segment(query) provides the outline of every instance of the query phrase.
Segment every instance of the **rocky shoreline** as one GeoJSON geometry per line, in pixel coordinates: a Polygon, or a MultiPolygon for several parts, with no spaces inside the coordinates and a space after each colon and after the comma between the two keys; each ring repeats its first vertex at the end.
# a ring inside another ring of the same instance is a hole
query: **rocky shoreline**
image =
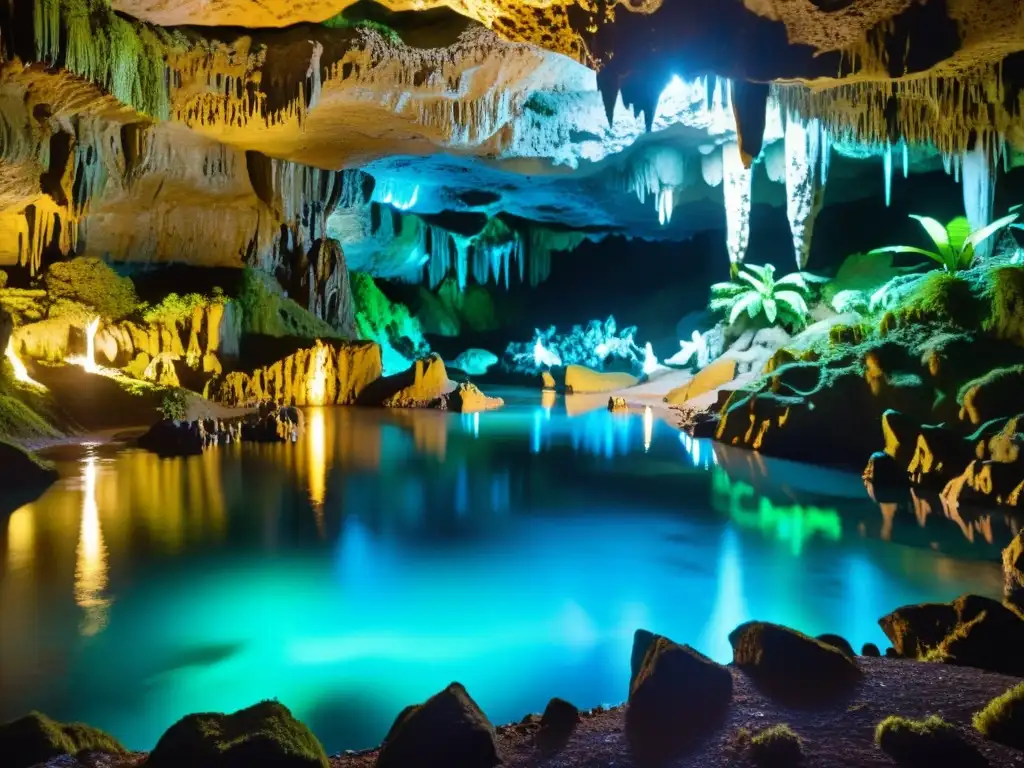
{"type": "Polygon", "coordinates": [[[843,638],[830,634],[813,638],[786,627],[758,621],[745,622],[729,634],[733,663],[722,666],[690,647],[641,629],[635,632],[626,704],[582,712],[563,699],[552,699],[542,715],[529,714],[518,723],[494,727],[463,686],[455,682],[422,703],[404,708],[378,748],[328,757],[318,739],[279,702],[265,701],[231,714],[204,713],[186,716],[171,727],[148,754],[128,752],[111,736],[83,724],[59,724],[36,712],[0,727],[0,747],[4,768],[58,766],[235,768],[243,765],[300,768],[491,768],[495,766],[551,768],[756,765],[859,766],[911,765],[1010,766],[1024,762],[1024,667],[1019,652],[1024,636],[1024,536],[1021,532],[1004,552],[1005,601],[967,594],[950,603],[903,606],[878,620],[892,645],[884,654],[868,643],[858,656],[843,638]]]}

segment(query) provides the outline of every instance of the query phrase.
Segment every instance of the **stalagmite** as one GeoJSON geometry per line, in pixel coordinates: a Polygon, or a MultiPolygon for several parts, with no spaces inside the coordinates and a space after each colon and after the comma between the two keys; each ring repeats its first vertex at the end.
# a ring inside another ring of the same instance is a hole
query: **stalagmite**
{"type": "Polygon", "coordinates": [[[731,265],[742,263],[746,252],[749,236],[749,222],[751,203],[751,189],[752,169],[744,166],[739,147],[734,141],[724,145],[722,150],[723,166],[724,196],[727,230],[727,247],[731,265]]]}
{"type": "Polygon", "coordinates": [[[798,116],[791,114],[787,120],[785,130],[785,142],[787,213],[792,235],[797,266],[802,270],[806,265],[809,257],[814,223],[823,201],[824,183],[819,168],[823,162],[821,157],[823,149],[822,130],[818,121],[813,120],[805,124],[798,116]]]}
{"type": "MultiPolygon", "coordinates": [[[[995,175],[992,158],[986,141],[979,139],[974,148],[963,154],[962,188],[964,207],[972,231],[976,231],[988,225],[992,220],[995,190],[995,175]]],[[[983,257],[990,253],[992,245],[991,237],[977,247],[976,254],[983,257]]]]}

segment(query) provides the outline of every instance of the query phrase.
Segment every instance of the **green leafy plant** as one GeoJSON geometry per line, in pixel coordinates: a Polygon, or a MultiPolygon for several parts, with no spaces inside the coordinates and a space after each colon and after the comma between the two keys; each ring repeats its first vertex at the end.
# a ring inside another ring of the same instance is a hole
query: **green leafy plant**
{"type": "Polygon", "coordinates": [[[947,272],[955,272],[970,268],[973,264],[978,247],[986,240],[1015,221],[1019,214],[1011,208],[1011,213],[973,232],[966,217],[957,217],[944,226],[934,218],[913,214],[909,217],[918,221],[934,244],[935,250],[929,250],[913,246],[888,246],[872,250],[870,254],[895,253],[911,253],[926,256],[941,265],[947,272]]]}
{"type": "Polygon", "coordinates": [[[164,395],[158,408],[163,418],[167,420],[181,421],[186,418],[189,403],[187,394],[185,390],[180,388],[175,388],[167,391],[164,395]]]}
{"type": "Polygon", "coordinates": [[[810,284],[824,282],[825,278],[804,272],[795,272],[776,279],[774,265],[768,264],[764,266],[744,265],[739,269],[735,280],[715,284],[711,286],[712,297],[709,306],[710,311],[726,313],[730,326],[738,321],[744,312],[752,319],[763,316],[770,325],[784,325],[795,328],[804,326],[809,315],[806,298],[810,291],[810,284]]]}

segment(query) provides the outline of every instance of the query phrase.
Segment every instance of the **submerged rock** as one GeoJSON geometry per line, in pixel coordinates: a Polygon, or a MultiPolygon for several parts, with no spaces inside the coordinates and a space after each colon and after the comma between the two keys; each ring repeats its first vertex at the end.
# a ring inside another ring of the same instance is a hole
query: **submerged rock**
{"type": "Polygon", "coordinates": [[[567,392],[578,394],[585,393],[600,393],[623,389],[634,386],[638,383],[638,379],[630,374],[618,372],[603,372],[595,371],[580,365],[568,365],[565,369],[565,386],[567,392]]]}
{"type": "Polygon", "coordinates": [[[854,660],[836,648],[789,628],[765,622],[752,621],[741,625],[729,635],[734,655],[734,662],[759,685],[780,698],[796,700],[825,697],[843,692],[863,677],[861,671],[854,660]]]}
{"type": "Polygon", "coordinates": [[[74,756],[86,752],[98,752],[116,755],[124,755],[125,749],[117,740],[100,730],[81,723],[62,724],[36,711],[24,717],[0,725],[0,763],[6,768],[28,768],[64,755],[74,756]]]}
{"type": "Polygon", "coordinates": [[[201,455],[205,447],[205,442],[195,423],[165,419],[156,423],[144,434],[138,440],[139,447],[165,457],[197,455],[201,455]]]}
{"type": "Polygon", "coordinates": [[[295,719],[285,706],[275,701],[265,701],[231,714],[211,713],[190,714],[178,721],[163,734],[150,754],[146,764],[150,768],[181,768],[186,765],[195,768],[232,768],[236,766],[257,768],[328,768],[328,760],[322,746],[307,726],[295,719]]]}
{"type": "Polygon", "coordinates": [[[461,684],[453,683],[420,705],[408,707],[399,714],[384,740],[376,762],[377,768],[492,768],[500,763],[497,753],[494,728],[461,684]]]}
{"type": "Polygon", "coordinates": [[[731,672],[688,646],[679,645],[664,637],[654,636],[646,652],[638,674],[631,688],[625,719],[625,733],[632,752],[642,762],[658,762],[670,759],[685,752],[722,720],[732,697],[733,681],[731,672]]]}

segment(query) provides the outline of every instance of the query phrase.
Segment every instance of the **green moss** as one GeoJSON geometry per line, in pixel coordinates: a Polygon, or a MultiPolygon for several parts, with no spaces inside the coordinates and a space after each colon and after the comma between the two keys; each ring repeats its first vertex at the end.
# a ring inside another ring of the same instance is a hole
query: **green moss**
{"type": "Polygon", "coordinates": [[[47,395],[16,382],[9,362],[5,359],[0,359],[0,439],[8,440],[16,442],[57,437],[61,433],[49,422],[48,413],[52,405],[47,395]]]}
{"type": "Polygon", "coordinates": [[[1021,683],[990,702],[973,716],[973,726],[986,738],[1024,750],[1024,683],[1021,683]]]}
{"type": "Polygon", "coordinates": [[[4,288],[0,287],[0,304],[12,317],[16,326],[43,319],[46,313],[46,291],[37,289],[24,289],[4,288]]]}
{"type": "Polygon", "coordinates": [[[75,755],[93,751],[119,755],[125,753],[123,746],[106,733],[90,726],[79,723],[61,724],[38,712],[33,712],[28,715],[0,726],[0,750],[5,768],[26,768],[62,755],[75,755]]]}
{"type": "Polygon", "coordinates": [[[926,322],[942,322],[965,328],[979,328],[985,313],[984,303],[977,293],[975,285],[964,276],[943,271],[933,271],[918,281],[903,303],[896,311],[902,320],[919,323],[926,322]]]}
{"type": "Polygon", "coordinates": [[[149,768],[181,768],[185,766],[221,766],[225,768],[327,768],[328,760],[321,744],[306,726],[294,718],[287,708],[275,701],[265,701],[231,714],[207,713],[187,715],[165,732],[151,753],[146,764],[149,768]]]}
{"type": "Polygon", "coordinates": [[[50,300],[56,304],[63,300],[92,309],[105,320],[115,320],[133,313],[139,308],[139,302],[133,283],[129,278],[121,276],[109,266],[98,258],[78,257],[70,260],[52,264],[44,277],[44,284],[50,300]]]}
{"type": "Polygon", "coordinates": [[[189,403],[188,395],[187,391],[181,388],[173,388],[166,391],[160,403],[159,410],[163,418],[171,420],[180,421],[185,419],[187,414],[189,403]]]}
{"type": "Polygon", "coordinates": [[[419,321],[412,317],[407,307],[400,303],[390,301],[383,293],[368,274],[355,272],[349,276],[353,295],[356,330],[360,339],[377,342],[381,346],[385,374],[395,373],[408,366],[410,358],[423,356],[430,351],[424,339],[419,321]]]}
{"type": "Polygon", "coordinates": [[[1002,266],[994,269],[988,273],[986,295],[990,303],[989,315],[982,323],[983,330],[992,334],[997,338],[1024,346],[1024,268],[1017,266],[1002,266]]]}
{"type": "Polygon", "coordinates": [[[181,296],[173,292],[164,297],[157,305],[144,309],[142,318],[148,323],[159,323],[178,326],[190,319],[195,309],[208,306],[213,302],[221,300],[223,292],[215,288],[213,297],[209,297],[196,293],[191,293],[181,296]]]}
{"type": "Polygon", "coordinates": [[[365,29],[372,30],[378,33],[386,40],[395,45],[402,45],[403,41],[398,32],[382,22],[366,19],[353,19],[346,16],[345,10],[322,22],[323,26],[334,29],[365,29]]]}
{"type": "Polygon", "coordinates": [[[750,739],[749,750],[754,761],[758,766],[775,767],[792,766],[797,764],[802,758],[803,741],[797,733],[786,724],[779,724],[761,730],[750,739]]]}
{"type": "Polygon", "coordinates": [[[915,766],[949,765],[968,766],[976,765],[980,755],[965,741],[955,727],[935,715],[919,720],[894,715],[886,718],[876,726],[875,735],[876,744],[900,765],[915,766]]]}
{"type": "Polygon", "coordinates": [[[285,296],[275,280],[270,276],[253,269],[245,269],[237,302],[242,312],[241,332],[276,337],[294,337],[307,339],[324,338],[339,338],[338,332],[327,323],[314,316],[307,310],[285,296]]]}

